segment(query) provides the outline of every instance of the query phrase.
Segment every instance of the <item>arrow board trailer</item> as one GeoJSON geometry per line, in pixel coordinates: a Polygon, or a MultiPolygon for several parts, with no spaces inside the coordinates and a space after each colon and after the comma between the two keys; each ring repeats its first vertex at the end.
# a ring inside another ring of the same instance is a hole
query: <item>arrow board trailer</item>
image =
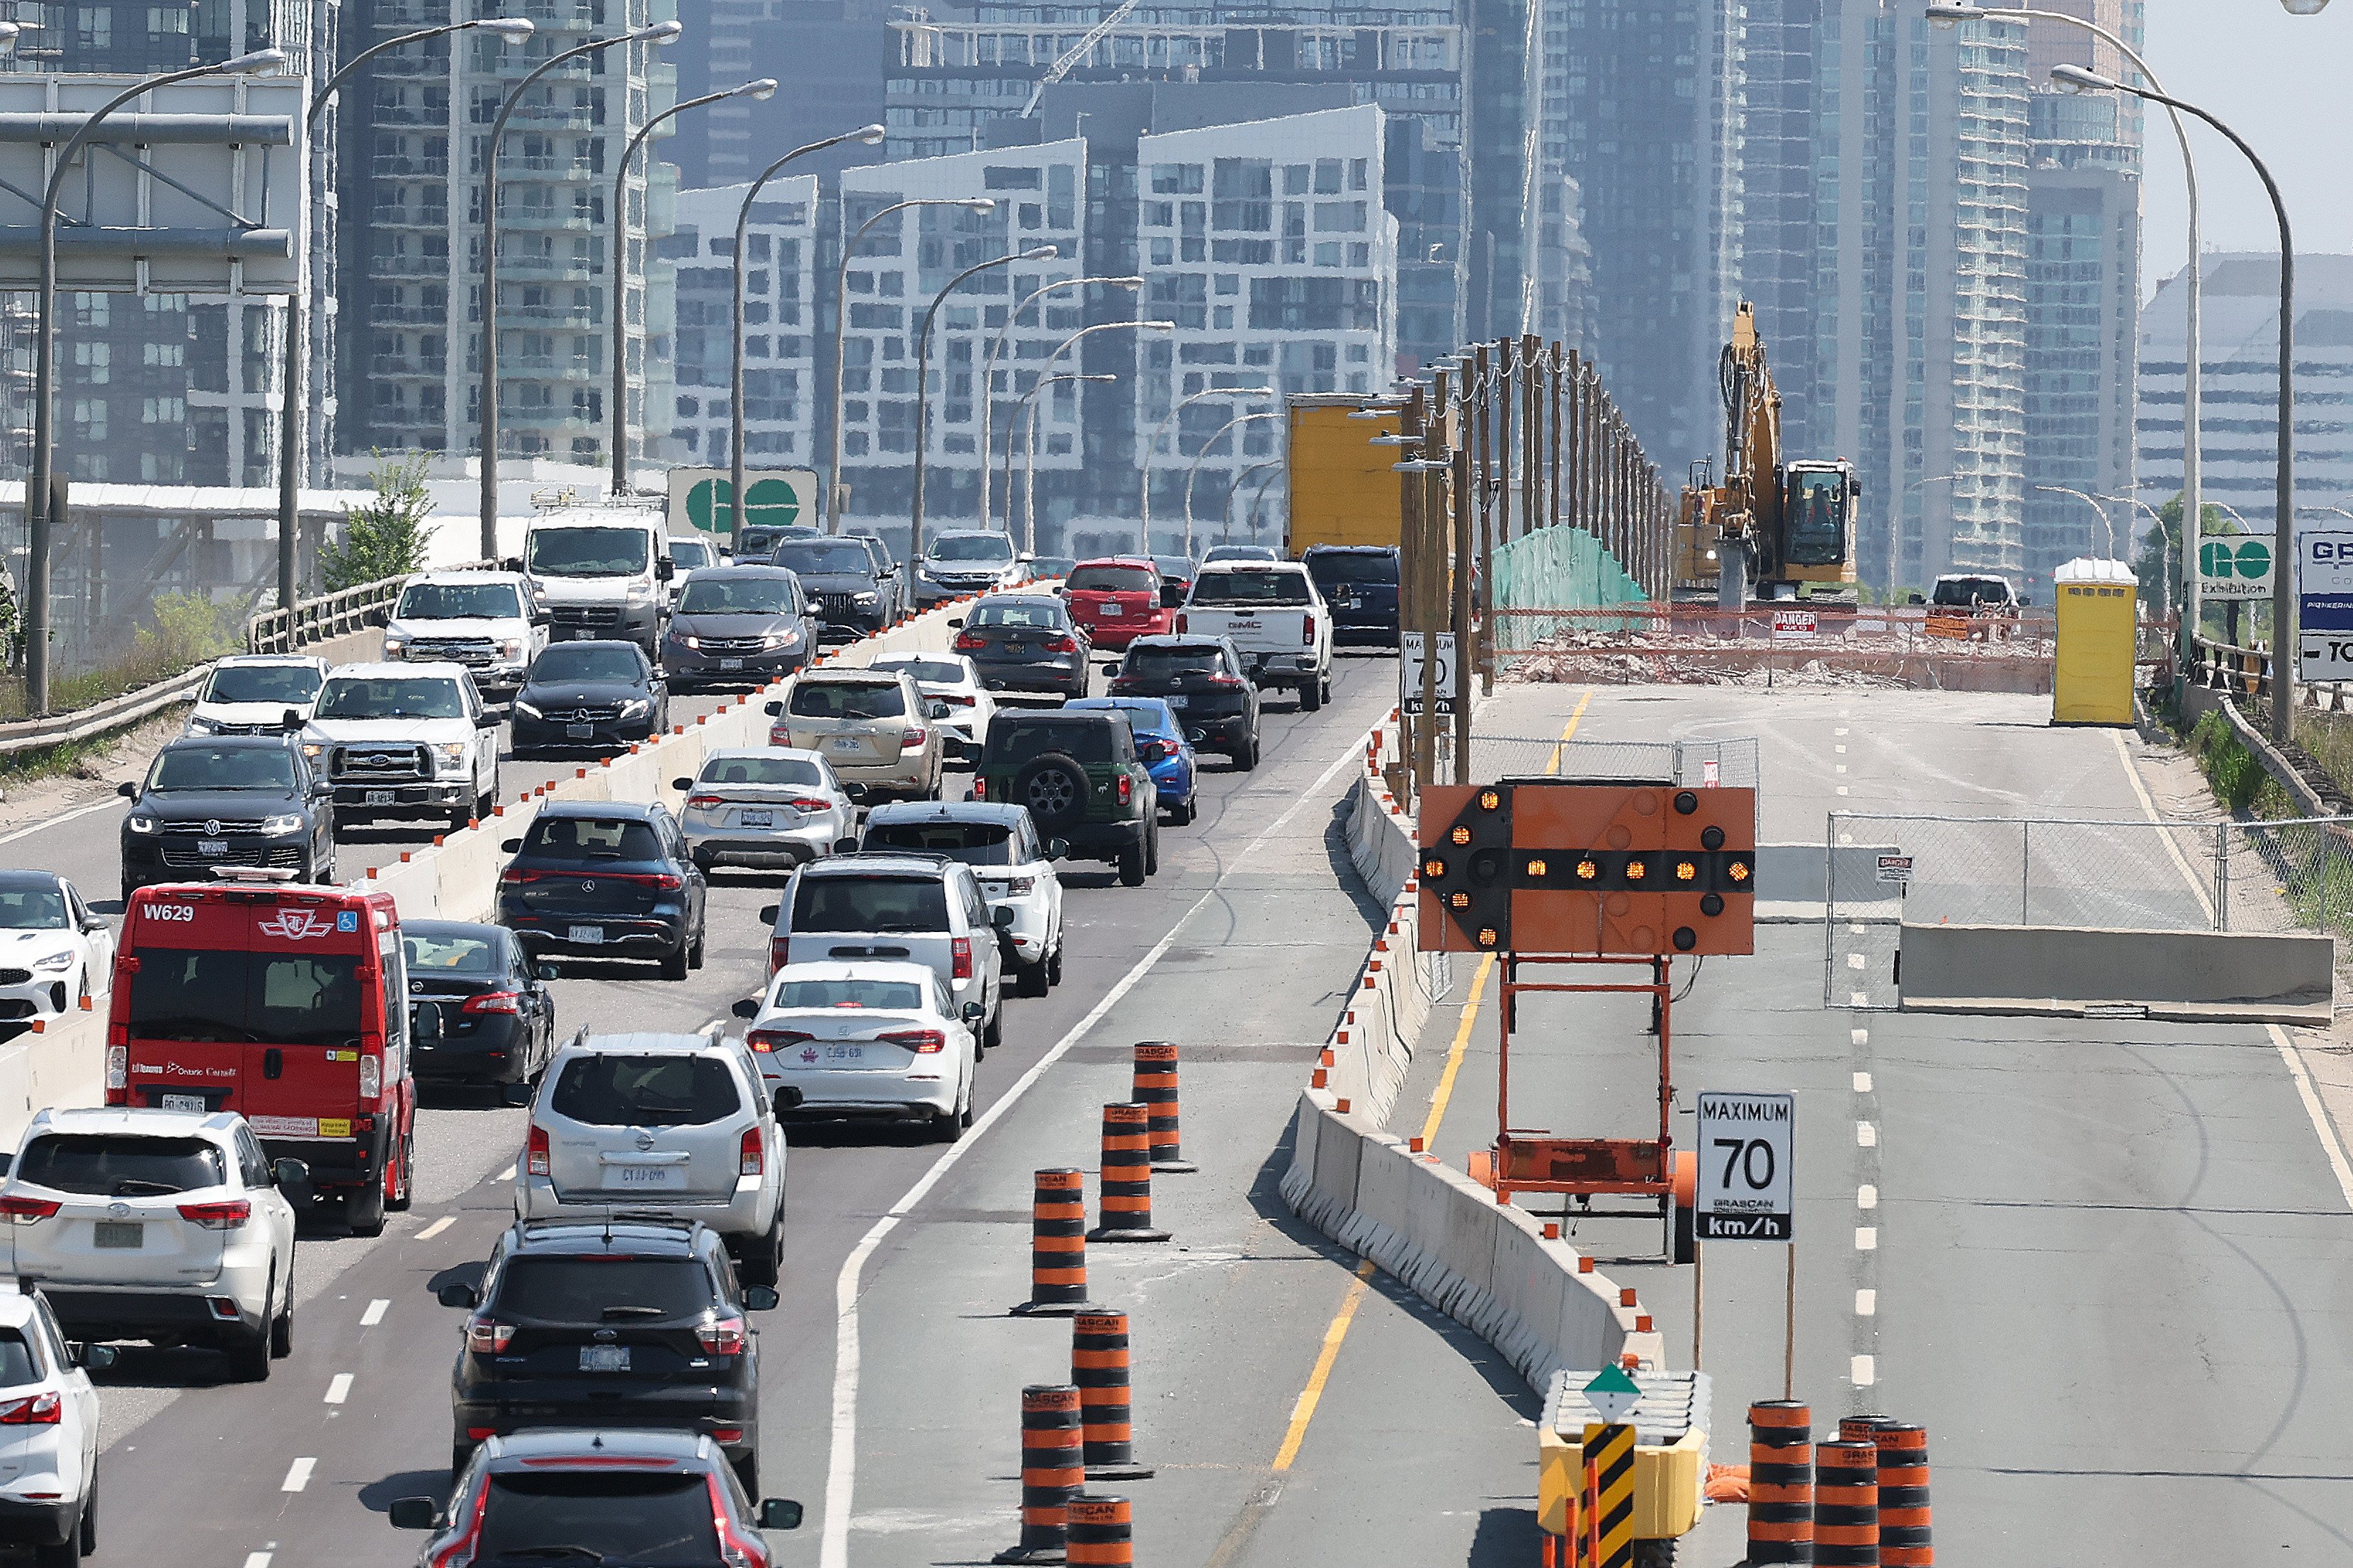
{"type": "Polygon", "coordinates": [[[1696,1135],[1699,1166],[1694,1220],[1698,1240],[1792,1241],[1794,1198],[1794,1096],[1787,1093],[1704,1092],[1698,1097],[1696,1135]]]}

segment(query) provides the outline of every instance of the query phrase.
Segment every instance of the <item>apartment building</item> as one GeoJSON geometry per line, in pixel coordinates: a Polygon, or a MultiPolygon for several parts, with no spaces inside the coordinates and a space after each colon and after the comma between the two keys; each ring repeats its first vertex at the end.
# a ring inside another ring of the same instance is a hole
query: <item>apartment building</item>
{"type": "Polygon", "coordinates": [[[751,466],[807,465],[813,458],[813,404],[819,389],[817,369],[818,180],[807,175],[772,179],[744,215],[749,184],[679,192],[674,231],[659,244],[657,259],[672,268],[675,318],[669,367],[674,382],[669,458],[682,466],[726,467],[732,459],[732,381],[734,331],[734,244],[738,220],[744,221],[744,422],[746,462],[751,466]]]}

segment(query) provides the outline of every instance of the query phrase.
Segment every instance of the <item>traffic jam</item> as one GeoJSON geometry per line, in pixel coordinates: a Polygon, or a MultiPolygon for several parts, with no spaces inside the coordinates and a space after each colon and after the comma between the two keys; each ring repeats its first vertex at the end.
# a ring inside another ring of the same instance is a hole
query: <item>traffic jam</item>
{"type": "Polygon", "coordinates": [[[486,1101],[528,1116],[503,1182],[513,1216],[487,1256],[432,1289],[455,1328],[448,1451],[409,1456],[448,1478],[383,1503],[433,1568],[510,1561],[765,1565],[802,1505],[764,1491],[759,1336],[793,1257],[785,1201],[793,1138],[955,1144],[975,1125],[976,1088],[1012,1027],[1006,1004],[1060,986],[1082,905],[1157,876],[1166,836],[1195,826],[1208,774],[1258,767],[1264,718],[1331,701],[1335,645],[1396,646],[1397,552],[1350,547],[1040,562],[997,532],[946,531],[903,564],[874,540],[786,528],[752,555],[668,535],[657,514],[614,508],[543,514],[501,569],[423,573],[399,595],[375,660],[332,665],[301,654],[224,658],[140,779],[121,785],[119,927],[57,872],[0,870],[0,1017],[18,1027],[87,1009],[105,1016],[104,1105],[40,1110],[6,1163],[0,1213],[17,1293],[0,1296],[0,1540],[61,1564],[98,1550],[100,1392],[121,1357],[159,1350],[217,1357],[185,1397],[266,1379],[297,1342],[297,1285],[315,1247],[378,1236],[417,1199],[433,1120],[486,1101]],[[687,692],[751,693],[769,721],[765,746],[712,747],[657,800],[547,800],[500,849],[488,922],[404,917],[362,864],[491,816],[529,760],[589,764],[687,723],[687,692]],[[578,976],[657,987],[690,980],[715,947],[765,947],[767,979],[701,1031],[613,1030],[558,1011],[560,983],[578,976]],[[936,646],[849,664],[827,651],[953,600],[936,646]],[[755,927],[731,889],[759,889],[755,927]]]}

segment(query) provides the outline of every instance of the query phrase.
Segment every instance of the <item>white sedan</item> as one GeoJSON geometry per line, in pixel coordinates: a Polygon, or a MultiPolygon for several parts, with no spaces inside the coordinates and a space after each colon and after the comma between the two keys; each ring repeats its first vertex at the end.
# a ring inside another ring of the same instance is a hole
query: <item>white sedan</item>
{"type": "Polygon", "coordinates": [[[788,869],[828,855],[856,838],[856,807],[828,763],[816,752],[779,747],[716,750],[709,753],[696,777],[673,779],[673,786],[687,795],[681,825],[696,863],[706,870],[723,865],[788,869]]]}
{"type": "Polygon", "coordinates": [[[997,708],[969,657],[952,654],[928,654],[876,658],[870,668],[903,671],[913,679],[925,701],[945,703],[950,712],[936,721],[951,740],[961,742],[968,757],[976,761],[997,708]]]}
{"type": "Polygon", "coordinates": [[[77,1007],[81,997],[103,995],[110,987],[116,942],[107,921],[92,912],[73,884],[51,872],[32,870],[0,870],[0,1023],[55,1017],[77,1007]]]}
{"type": "Polygon", "coordinates": [[[929,965],[898,961],[826,961],[786,965],[774,976],[764,996],[737,1003],[735,1014],[751,1021],[746,1039],[782,1117],[926,1121],[936,1140],[954,1142],[971,1123],[981,1004],[968,1004],[960,1015],[929,965]]]}

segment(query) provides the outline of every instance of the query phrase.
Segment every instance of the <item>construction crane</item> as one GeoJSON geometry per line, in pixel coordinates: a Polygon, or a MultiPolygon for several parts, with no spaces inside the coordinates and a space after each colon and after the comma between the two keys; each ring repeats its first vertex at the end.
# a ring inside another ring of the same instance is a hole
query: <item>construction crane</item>
{"type": "Polygon", "coordinates": [[[1060,81],[1079,63],[1088,58],[1096,43],[1114,26],[1135,10],[1141,0],[1124,0],[1099,22],[1071,48],[1054,62],[1035,86],[1018,118],[1027,119],[1031,117],[1047,88],[1060,81]]]}
{"type": "Polygon", "coordinates": [[[1694,589],[1715,586],[1720,605],[1738,608],[1754,595],[1765,598],[1853,598],[1855,595],[1855,516],[1861,488],[1853,465],[1844,458],[1783,461],[1780,402],[1750,303],[1742,301],[1718,365],[1726,420],[1723,483],[1714,484],[1704,464],[1695,466],[1693,484],[1683,491],[1679,524],[1677,582],[1694,589]]]}

